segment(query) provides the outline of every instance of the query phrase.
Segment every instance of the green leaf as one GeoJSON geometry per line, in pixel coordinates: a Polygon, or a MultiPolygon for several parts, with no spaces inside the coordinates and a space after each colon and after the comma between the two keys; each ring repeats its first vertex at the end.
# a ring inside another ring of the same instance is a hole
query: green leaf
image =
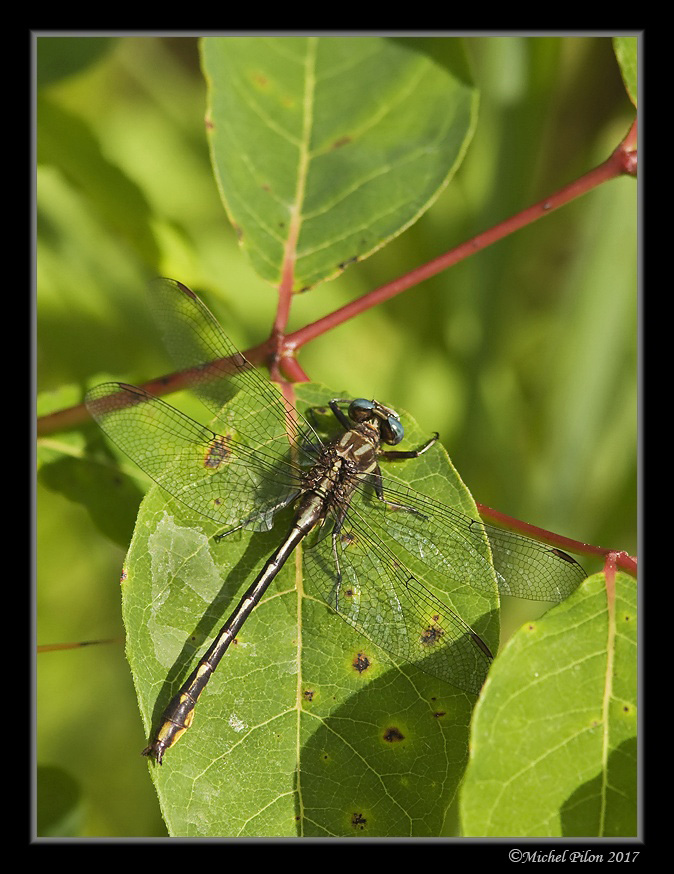
{"type": "Polygon", "coordinates": [[[366,257],[407,228],[431,205],[460,163],[472,134],[476,118],[477,100],[461,39],[341,38],[311,37],[288,38],[205,38],[202,43],[203,67],[209,82],[209,132],[213,164],[228,214],[255,269],[263,278],[278,284],[286,261],[294,262],[294,290],[302,290],[337,275],[347,263],[366,257]]]}
{"type": "MultiPolygon", "coordinates": [[[[170,834],[184,836],[437,836],[442,832],[444,819],[465,767],[472,698],[409,664],[399,663],[352,629],[306,586],[298,553],[287,563],[230,648],[199,701],[191,729],[167,752],[162,766],[150,766],[170,834]]],[[[292,513],[286,512],[269,532],[237,532],[216,543],[212,538],[222,527],[170,500],[158,486],[143,501],[122,581],[128,655],[148,738],[161,721],[161,714],[231,610],[289,529],[292,513]]],[[[436,449],[396,467],[397,476],[475,516],[474,502],[442,450],[436,449]]],[[[470,623],[479,621],[474,593],[447,593],[470,623]]],[[[307,404],[323,403],[337,393],[302,385],[301,398],[307,404]]],[[[423,436],[406,416],[407,445],[418,445],[423,436]]],[[[489,638],[496,636],[494,617],[489,638]]]]}
{"type": "Polygon", "coordinates": [[[624,574],[617,574],[614,612],[608,612],[605,578],[600,574],[588,578],[577,592],[538,621],[524,624],[496,660],[475,711],[471,757],[461,798],[464,833],[473,836],[582,837],[630,837],[636,835],[636,581],[624,574]]]}
{"type": "Polygon", "coordinates": [[[613,43],[614,49],[618,62],[626,89],[631,100],[636,108],[638,99],[637,76],[638,69],[637,62],[638,42],[636,37],[613,37],[613,43]]]}

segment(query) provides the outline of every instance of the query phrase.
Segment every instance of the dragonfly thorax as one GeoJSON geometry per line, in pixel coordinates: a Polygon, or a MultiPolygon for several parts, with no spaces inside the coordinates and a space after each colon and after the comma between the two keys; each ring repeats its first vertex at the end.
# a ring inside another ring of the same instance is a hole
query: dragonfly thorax
{"type": "Polygon", "coordinates": [[[377,463],[379,441],[379,433],[368,424],[363,424],[347,432],[341,437],[336,445],[336,452],[352,470],[360,472],[369,472],[377,463]]]}

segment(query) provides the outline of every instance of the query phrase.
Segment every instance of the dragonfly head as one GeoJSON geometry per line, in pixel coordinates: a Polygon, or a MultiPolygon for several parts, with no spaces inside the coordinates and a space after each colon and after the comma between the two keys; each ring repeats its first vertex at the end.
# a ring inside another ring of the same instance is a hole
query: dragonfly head
{"type": "Polygon", "coordinates": [[[370,422],[376,426],[384,442],[391,445],[395,445],[401,442],[404,436],[404,429],[396,412],[374,400],[369,400],[359,397],[351,402],[348,412],[349,418],[356,423],[370,422]]]}

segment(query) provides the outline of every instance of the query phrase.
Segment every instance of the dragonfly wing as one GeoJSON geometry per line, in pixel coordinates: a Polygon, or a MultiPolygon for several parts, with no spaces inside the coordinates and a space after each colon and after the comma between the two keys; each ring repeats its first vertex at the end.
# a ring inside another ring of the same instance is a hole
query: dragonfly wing
{"type": "Polygon", "coordinates": [[[352,509],[333,542],[333,536],[323,537],[304,550],[304,570],[309,589],[321,597],[347,622],[379,646],[404,660],[414,662],[426,672],[468,692],[477,693],[483,684],[491,659],[489,650],[476,633],[453,611],[437,599],[396,557],[379,538],[373,535],[368,522],[355,516],[352,509]]]}
{"type": "Polygon", "coordinates": [[[233,421],[228,413],[221,410],[241,391],[254,413],[237,410],[236,426],[242,440],[255,449],[283,455],[289,439],[302,450],[305,444],[317,440],[309,424],[281,394],[234,346],[210,311],[189,288],[174,280],[159,278],[150,283],[149,290],[152,311],[165,345],[175,364],[181,371],[190,370],[189,387],[218,418],[218,425],[226,429],[233,421]],[[308,432],[311,436],[310,441],[304,436],[308,432]]]}
{"type": "MultiPolygon", "coordinates": [[[[298,476],[289,459],[268,458],[263,454],[253,452],[232,428],[225,434],[218,434],[143,390],[123,383],[105,383],[88,392],[85,400],[88,410],[103,430],[139,467],[168,492],[194,510],[229,527],[242,525],[255,529],[271,528],[274,512],[288,503],[298,491],[298,476]]],[[[286,441],[286,454],[291,449],[286,441]]]]}
{"type": "Polygon", "coordinates": [[[492,559],[498,586],[502,593],[531,600],[562,601],[586,578],[583,568],[566,553],[524,536],[479,522],[461,512],[421,494],[412,488],[384,477],[382,481],[385,501],[407,509],[396,509],[377,499],[371,489],[364,496],[373,524],[382,529],[411,555],[425,564],[431,573],[449,574],[456,582],[487,592],[493,589],[492,559]]]}
{"type": "Polygon", "coordinates": [[[490,541],[499,587],[502,593],[525,599],[559,602],[568,597],[587,576],[582,566],[565,552],[529,538],[473,520],[472,527],[473,532],[484,531],[490,541]]]}

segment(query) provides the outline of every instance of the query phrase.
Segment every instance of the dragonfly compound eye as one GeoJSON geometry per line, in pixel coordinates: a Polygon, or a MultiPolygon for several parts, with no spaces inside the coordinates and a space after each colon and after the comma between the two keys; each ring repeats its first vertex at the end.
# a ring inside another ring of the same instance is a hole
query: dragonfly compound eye
{"type": "Polygon", "coordinates": [[[404,436],[404,429],[402,423],[396,418],[392,416],[388,416],[386,420],[382,425],[381,432],[382,439],[388,444],[395,445],[401,442],[404,436]]]}
{"type": "Polygon", "coordinates": [[[370,417],[375,407],[375,403],[373,401],[362,398],[357,398],[351,402],[348,412],[349,418],[355,422],[361,422],[370,417]]]}

